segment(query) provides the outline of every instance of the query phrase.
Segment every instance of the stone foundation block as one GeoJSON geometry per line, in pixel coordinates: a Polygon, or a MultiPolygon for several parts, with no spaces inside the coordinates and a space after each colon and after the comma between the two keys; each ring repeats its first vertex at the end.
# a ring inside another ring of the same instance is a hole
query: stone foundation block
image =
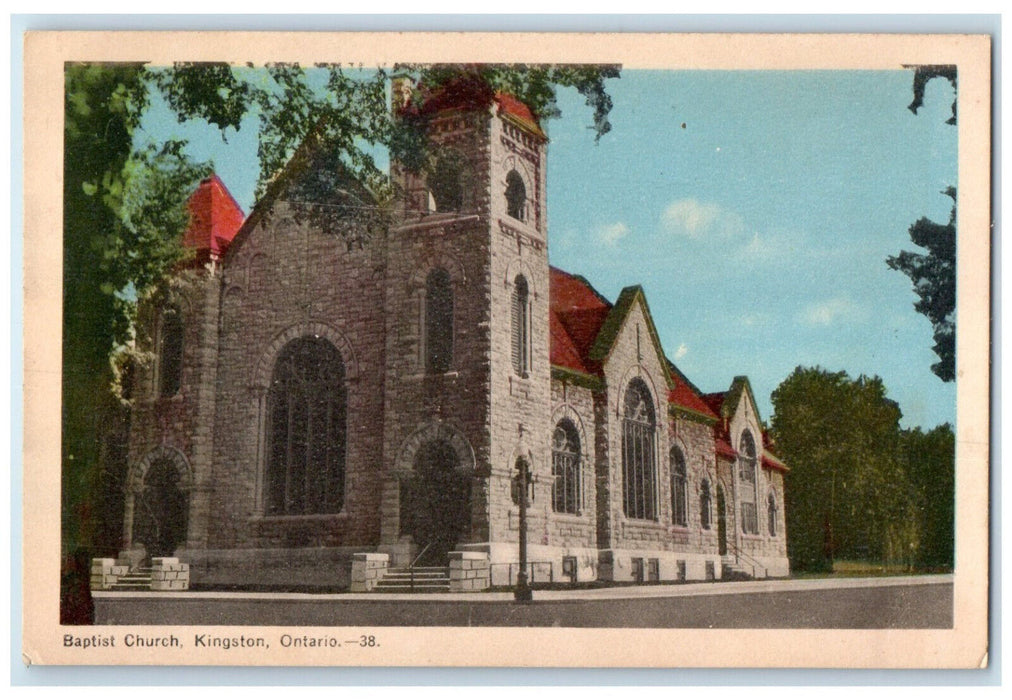
{"type": "Polygon", "coordinates": [[[177,557],[153,557],[152,564],[150,590],[157,591],[188,590],[190,581],[189,565],[185,563],[180,563],[177,557]]]}
{"type": "Polygon", "coordinates": [[[115,559],[109,558],[98,558],[92,560],[90,583],[91,590],[109,590],[118,582],[119,578],[128,574],[129,570],[129,566],[117,565],[115,559]]]}
{"type": "Polygon", "coordinates": [[[351,592],[369,592],[375,587],[377,582],[385,575],[389,565],[389,554],[372,552],[374,553],[356,553],[352,555],[351,592]]]}
{"type": "Polygon", "coordinates": [[[459,551],[449,553],[450,563],[449,569],[450,585],[450,592],[487,590],[490,586],[490,562],[488,553],[480,552],[459,551]]]}

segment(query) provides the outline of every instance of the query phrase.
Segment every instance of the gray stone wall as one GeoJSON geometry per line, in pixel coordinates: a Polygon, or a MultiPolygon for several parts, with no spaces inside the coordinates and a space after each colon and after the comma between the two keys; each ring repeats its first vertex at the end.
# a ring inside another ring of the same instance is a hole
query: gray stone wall
{"type": "Polygon", "coordinates": [[[619,549],[671,550],[688,544],[687,532],[676,535],[671,530],[672,517],[671,513],[668,412],[666,370],[652,343],[642,305],[637,302],[629,312],[604,366],[607,389],[609,475],[607,513],[612,534],[610,546],[619,549]],[[639,378],[647,385],[653,398],[656,421],[655,440],[656,517],[651,521],[627,517],[624,511],[623,488],[623,407],[627,388],[634,378],[639,378]]]}
{"type": "MultiPolygon", "coordinates": [[[[787,555],[783,508],[783,480],[780,472],[761,467],[757,469],[756,492],[756,505],[759,533],[755,534],[741,532],[740,525],[736,531],[740,551],[769,569],[769,575],[784,576],[788,573],[787,555]],[[767,495],[771,490],[775,495],[778,507],[778,527],[775,535],[770,534],[768,524],[767,495]]],[[[757,456],[761,461],[762,449],[762,438],[760,418],[756,414],[746,388],[741,395],[739,402],[730,418],[729,431],[733,446],[737,449],[741,436],[746,429],[750,431],[756,444],[757,456]]],[[[737,488],[735,513],[737,521],[740,517],[740,503],[742,484],[736,479],[737,488]]]]}
{"type": "Polygon", "coordinates": [[[683,545],[681,549],[699,553],[714,554],[718,552],[716,517],[716,483],[717,475],[712,426],[677,416],[669,421],[670,441],[681,449],[686,460],[688,484],[687,495],[688,527],[682,528],[675,526],[672,533],[674,541],[683,545]],[[708,528],[703,528],[701,496],[704,478],[709,484],[711,521],[708,528]]]}
{"type": "Polygon", "coordinates": [[[348,246],[342,237],[297,220],[281,200],[229,257],[223,278],[221,333],[217,380],[216,435],[211,497],[207,505],[213,513],[207,539],[209,549],[368,546],[379,542],[380,456],[382,452],[383,384],[385,361],[384,318],[375,311],[383,306],[385,283],[385,239],[376,236],[362,248],[348,246]],[[338,514],[267,517],[263,495],[266,395],[276,359],[288,341],[314,334],[326,338],[338,349],[344,362],[347,392],[347,427],[343,510],[338,514]]]}
{"type": "Polygon", "coordinates": [[[528,460],[535,482],[528,536],[533,544],[550,539],[551,489],[551,408],[549,346],[549,273],[543,216],[544,192],[538,188],[544,172],[545,144],[526,136],[498,117],[492,120],[490,136],[491,171],[490,176],[490,348],[491,393],[489,505],[489,540],[499,542],[516,542],[518,509],[512,499],[511,484],[517,459],[522,456],[528,460]],[[522,375],[513,368],[511,339],[512,327],[511,303],[515,279],[521,274],[525,277],[529,290],[528,328],[529,366],[522,375]],[[506,177],[511,170],[517,170],[524,179],[527,196],[526,218],[522,221],[509,216],[506,209],[506,177]]]}
{"type": "Polygon", "coordinates": [[[438,143],[437,153],[453,152],[463,161],[461,210],[450,212],[430,212],[428,192],[423,174],[411,174],[394,165],[394,175],[409,194],[400,224],[389,233],[387,285],[383,309],[386,326],[384,424],[374,426],[383,436],[384,497],[382,539],[384,546],[400,546],[407,551],[426,543],[412,543],[400,528],[399,480],[409,475],[413,466],[414,452],[421,444],[411,436],[438,426],[466,441],[474,455],[472,464],[459,465],[471,485],[471,524],[462,544],[488,540],[488,478],[490,459],[490,351],[489,198],[488,178],[490,151],[487,113],[450,113],[433,121],[433,137],[438,143]],[[449,371],[440,375],[425,372],[425,297],[428,274],[439,267],[449,273],[453,290],[452,357],[449,371]]]}
{"type": "Polygon", "coordinates": [[[133,501],[143,486],[145,458],[166,448],[181,454],[185,462],[177,465],[189,473],[180,475],[181,486],[188,491],[190,513],[185,546],[192,547],[201,543],[206,527],[206,491],[210,478],[214,433],[215,382],[220,279],[207,268],[184,270],[148,298],[141,300],[138,311],[134,381],[131,390],[132,415],[128,451],[127,497],[124,518],[124,549],[130,545],[134,515],[133,501]],[[171,396],[161,396],[160,391],[160,346],[163,314],[172,306],[180,311],[183,335],[179,391],[171,396]]]}
{"type": "MultiPolygon", "coordinates": [[[[570,420],[576,429],[580,440],[579,508],[577,514],[550,512],[548,520],[548,539],[545,543],[569,548],[596,546],[597,538],[596,507],[597,501],[595,471],[596,455],[593,394],[589,389],[553,379],[551,383],[553,409],[551,419],[550,430],[554,432],[555,426],[564,418],[570,420]]],[[[552,499],[550,480],[547,498],[552,499]]]]}

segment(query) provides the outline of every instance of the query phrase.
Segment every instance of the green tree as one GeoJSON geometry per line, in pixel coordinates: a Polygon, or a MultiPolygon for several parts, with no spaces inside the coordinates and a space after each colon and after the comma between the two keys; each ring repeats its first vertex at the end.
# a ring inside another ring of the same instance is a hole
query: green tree
{"type": "MultiPolygon", "coordinates": [[[[113,353],[130,339],[134,300],[148,292],[185,254],[179,242],[188,220],[184,202],[211,165],[189,160],[183,142],[137,143],[138,127],[152,91],[158,90],[181,122],[203,118],[224,137],[250,114],[258,117],[259,195],[302,143],[311,137],[325,142],[331,152],[382,201],[395,194],[372,158],[378,146],[418,170],[432,161],[423,137],[429,116],[422,112],[393,116],[387,105],[388,72],[326,66],[302,67],[291,63],[263,67],[185,63],[161,69],[138,64],[68,64],[65,71],[62,484],[63,587],[61,617],[65,623],[87,621],[88,557],[98,552],[111,553],[118,547],[120,506],[113,483],[122,478],[127,414],[114,391],[113,353]]],[[[619,76],[614,66],[504,65],[447,66],[403,65],[394,71],[411,79],[416,99],[467,80],[477,84],[485,96],[504,89],[526,101],[540,119],[558,116],[555,95],[560,87],[575,87],[593,109],[593,127],[598,138],[609,130],[610,101],[604,80],[619,76]]]]}
{"type": "Polygon", "coordinates": [[[906,477],[898,453],[901,413],[897,404],[886,397],[886,388],[878,377],[852,379],[846,373],[799,367],[773,391],[772,435],[783,457],[791,467],[786,488],[789,556],[795,570],[830,570],[835,558],[851,558],[908,562],[911,558],[909,525],[913,508],[906,477]]]}
{"type": "MultiPolygon", "coordinates": [[[[955,380],[956,216],[956,188],[950,187],[944,192],[954,200],[949,222],[943,225],[922,217],[910,227],[909,232],[912,242],[928,252],[922,253],[903,251],[897,256],[890,256],[886,261],[890,268],[905,273],[910,279],[919,300],[915,305],[916,310],[928,318],[933,327],[935,344],[933,349],[940,360],[930,368],[941,379],[947,382],[955,380]]],[[[949,81],[955,91],[957,87],[957,74],[955,65],[925,65],[915,67],[913,90],[914,99],[908,108],[915,114],[922,105],[926,86],[932,79],[941,78],[949,81]]],[[[956,125],[957,105],[954,97],[952,104],[952,116],[946,123],[956,125]]]]}
{"type": "Polygon", "coordinates": [[[135,149],[134,134],[147,101],[147,74],[140,64],[93,65],[70,64],[65,68],[64,185],[62,440],[61,526],[64,561],[64,602],[60,612],[64,623],[87,621],[87,597],[71,593],[76,581],[87,580],[90,548],[98,541],[113,547],[118,543],[121,503],[115,483],[120,480],[127,416],[112,390],[114,376],[110,355],[129,335],[134,290],[149,286],[183,255],[178,239],[186,222],[185,197],[208,168],[190,162],[181,152],[181,144],[146,145],[135,149]]]}
{"type": "Polygon", "coordinates": [[[921,533],[920,544],[917,555],[917,565],[926,568],[952,569],[954,562],[955,451],[955,440],[953,430],[949,424],[944,424],[926,432],[918,428],[903,431],[901,436],[903,457],[915,500],[916,514],[921,533]]]}

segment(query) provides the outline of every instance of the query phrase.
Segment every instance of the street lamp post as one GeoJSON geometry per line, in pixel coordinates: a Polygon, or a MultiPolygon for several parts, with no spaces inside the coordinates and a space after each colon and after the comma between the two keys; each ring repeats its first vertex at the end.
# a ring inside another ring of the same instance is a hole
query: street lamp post
{"type": "Polygon", "coordinates": [[[532,591],[528,582],[527,565],[527,503],[530,480],[529,466],[526,459],[521,458],[518,463],[519,519],[519,568],[514,595],[516,602],[532,602],[532,591]]]}

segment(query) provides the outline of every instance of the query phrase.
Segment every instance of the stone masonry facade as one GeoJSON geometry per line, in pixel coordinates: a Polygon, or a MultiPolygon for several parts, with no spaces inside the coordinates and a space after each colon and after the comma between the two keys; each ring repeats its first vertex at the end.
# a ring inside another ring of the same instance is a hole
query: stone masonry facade
{"type": "Polygon", "coordinates": [[[526,106],[501,94],[486,105],[442,103],[428,120],[433,166],[416,174],[393,162],[390,174],[402,197],[381,225],[357,212],[379,209],[368,192],[313,144],[306,144],[246,218],[216,178],[201,184],[215,194],[202,221],[243,220],[229,231],[187,233],[199,259],[140,305],[123,554],[178,558],[195,586],[371,588],[382,570],[415,562],[451,567],[455,589],[472,590],[514,582],[517,570],[520,498],[527,498],[527,542],[535,581],[715,580],[736,571],[756,576],[787,576],[783,465],[769,446],[746,379],[740,377],[727,392],[701,394],[664,355],[642,289],[630,286],[611,304],[581,278],[548,266],[546,136],[526,106]],[[338,219],[306,215],[303,183],[324,174],[333,197],[324,204],[338,219]],[[531,470],[530,484],[517,480],[521,462],[531,470]],[[742,532],[742,507],[749,511],[748,532],[742,532]],[[215,240],[209,255],[200,245],[215,240]]]}

